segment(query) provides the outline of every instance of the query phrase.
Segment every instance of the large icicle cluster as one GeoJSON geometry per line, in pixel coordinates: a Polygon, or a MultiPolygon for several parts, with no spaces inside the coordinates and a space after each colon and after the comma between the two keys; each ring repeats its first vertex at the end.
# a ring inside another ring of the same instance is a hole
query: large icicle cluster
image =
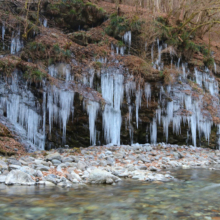
{"type": "MultiPolygon", "coordinates": [[[[5,114],[6,112],[7,117],[10,121],[20,133],[25,133],[27,138],[30,142],[30,145],[35,144],[40,150],[44,149],[45,139],[45,129],[42,129],[42,124],[44,123],[44,119],[42,117],[39,112],[41,110],[36,107],[38,103],[37,102],[34,96],[29,90],[25,88],[21,88],[18,84],[17,76],[17,72],[13,73],[13,77],[8,79],[12,81],[9,89],[7,89],[6,83],[2,84],[3,86],[0,92],[1,93],[0,100],[0,106],[5,114]]],[[[43,105],[45,105],[45,98],[43,98],[43,105]]],[[[43,111],[43,116],[45,113],[43,111]]]]}

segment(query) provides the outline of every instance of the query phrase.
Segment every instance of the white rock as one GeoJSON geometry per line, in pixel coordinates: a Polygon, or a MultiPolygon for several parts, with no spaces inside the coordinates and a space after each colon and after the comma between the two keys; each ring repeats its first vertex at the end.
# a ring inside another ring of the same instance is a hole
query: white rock
{"type": "Polygon", "coordinates": [[[18,170],[12,170],[7,176],[5,180],[5,184],[8,185],[14,184],[27,185],[31,185],[35,184],[35,182],[31,177],[30,175],[22,171],[18,170]]]}
{"type": "Polygon", "coordinates": [[[117,177],[112,174],[111,173],[104,170],[99,169],[95,169],[93,170],[92,170],[89,176],[88,182],[91,183],[106,183],[107,179],[111,178],[114,182],[117,182],[121,179],[117,177]]]}

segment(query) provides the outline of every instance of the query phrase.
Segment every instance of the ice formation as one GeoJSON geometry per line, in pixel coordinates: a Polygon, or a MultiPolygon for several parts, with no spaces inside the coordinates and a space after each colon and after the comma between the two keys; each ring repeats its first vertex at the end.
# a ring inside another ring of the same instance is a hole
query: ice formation
{"type": "Polygon", "coordinates": [[[89,116],[89,122],[90,138],[90,142],[92,145],[96,145],[96,130],[95,123],[98,112],[100,105],[99,107],[99,103],[91,101],[90,100],[87,104],[87,112],[89,116]]]}
{"type": "Polygon", "coordinates": [[[101,86],[102,94],[103,98],[107,101],[103,114],[103,122],[104,136],[106,140],[107,143],[110,143],[120,145],[120,136],[122,119],[121,118],[121,112],[120,107],[123,100],[124,89],[123,86],[124,78],[122,74],[115,68],[110,68],[101,74],[101,86]]]}

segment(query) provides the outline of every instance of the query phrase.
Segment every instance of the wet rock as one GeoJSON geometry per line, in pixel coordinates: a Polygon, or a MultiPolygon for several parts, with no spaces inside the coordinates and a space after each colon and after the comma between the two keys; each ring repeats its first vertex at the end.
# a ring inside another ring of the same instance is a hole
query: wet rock
{"type": "Polygon", "coordinates": [[[50,174],[48,175],[44,178],[45,180],[53,183],[53,184],[57,184],[59,181],[57,178],[57,176],[53,174],[50,174]]]}
{"type": "Polygon", "coordinates": [[[111,178],[107,178],[106,180],[106,184],[110,184],[114,183],[113,179],[111,178]]]}
{"type": "Polygon", "coordinates": [[[8,185],[16,184],[25,185],[34,185],[35,183],[35,182],[31,177],[30,175],[20,170],[12,170],[7,176],[5,180],[5,184],[8,185]]]}
{"type": "Polygon", "coordinates": [[[49,181],[45,181],[44,184],[47,186],[55,186],[55,184],[49,181]]]}
{"type": "Polygon", "coordinates": [[[117,182],[121,179],[117,177],[112,174],[111,173],[104,170],[98,169],[96,169],[92,171],[91,172],[89,176],[88,182],[91,183],[97,184],[106,183],[106,181],[109,179],[111,179],[115,182],[117,182]]]}
{"type": "Polygon", "coordinates": [[[61,155],[57,152],[55,153],[54,153],[47,155],[45,159],[46,161],[50,161],[54,160],[54,159],[62,161],[61,160],[61,155]]]}

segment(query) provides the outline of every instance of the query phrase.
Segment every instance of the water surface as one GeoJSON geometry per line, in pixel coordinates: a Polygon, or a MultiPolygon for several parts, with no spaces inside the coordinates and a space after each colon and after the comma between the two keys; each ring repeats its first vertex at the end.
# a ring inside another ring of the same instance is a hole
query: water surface
{"type": "Polygon", "coordinates": [[[181,180],[181,181],[163,183],[159,182],[147,183],[149,182],[123,181],[120,185],[114,186],[95,185],[84,187],[80,189],[69,189],[41,187],[11,186],[0,185],[0,211],[2,220],[7,219],[26,219],[31,220],[35,219],[44,220],[50,219],[63,220],[74,219],[78,220],[82,219],[105,220],[124,220],[168,219],[220,219],[220,171],[213,171],[201,169],[195,169],[191,170],[177,170],[170,173],[181,180]]]}

